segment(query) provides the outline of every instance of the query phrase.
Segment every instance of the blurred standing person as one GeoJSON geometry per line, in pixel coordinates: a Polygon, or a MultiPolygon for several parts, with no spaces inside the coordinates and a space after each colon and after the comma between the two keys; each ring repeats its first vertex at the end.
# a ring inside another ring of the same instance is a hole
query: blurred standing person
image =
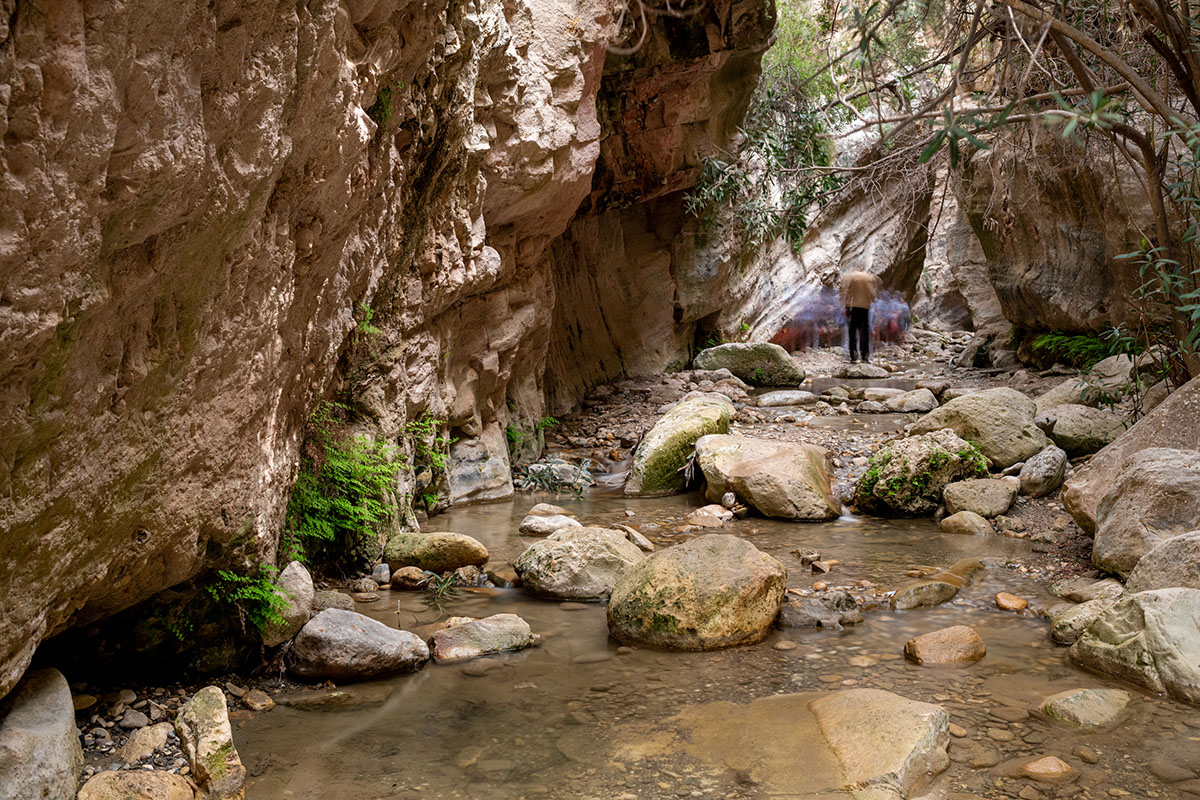
{"type": "Polygon", "coordinates": [[[849,354],[851,362],[857,362],[861,351],[861,360],[865,363],[869,363],[869,347],[870,329],[869,320],[870,308],[875,299],[879,281],[875,275],[859,270],[854,270],[845,275],[842,282],[841,293],[849,331],[849,354]]]}

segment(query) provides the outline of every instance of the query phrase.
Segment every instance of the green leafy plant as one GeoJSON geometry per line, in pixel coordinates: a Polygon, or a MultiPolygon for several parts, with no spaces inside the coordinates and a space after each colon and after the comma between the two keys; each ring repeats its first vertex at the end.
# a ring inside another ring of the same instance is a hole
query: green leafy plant
{"type": "Polygon", "coordinates": [[[380,328],[376,326],[372,323],[374,316],[374,311],[368,304],[362,303],[359,306],[361,317],[355,328],[356,332],[364,336],[377,336],[382,332],[380,328]]]}
{"type": "Polygon", "coordinates": [[[404,428],[405,434],[410,438],[417,467],[429,466],[437,473],[444,473],[448,467],[449,448],[457,439],[446,436],[442,431],[445,421],[423,413],[418,419],[409,421],[404,428]]]}
{"type": "Polygon", "coordinates": [[[1101,360],[1125,351],[1129,344],[1118,338],[1090,333],[1065,333],[1058,330],[1038,335],[1031,341],[1030,346],[1033,353],[1055,359],[1080,369],[1089,369],[1101,360]]]}
{"type": "Polygon", "coordinates": [[[282,558],[307,560],[307,548],[316,545],[337,547],[373,533],[377,527],[390,519],[396,510],[394,492],[398,474],[408,466],[402,453],[395,447],[362,435],[344,436],[339,433],[343,421],[337,417],[345,408],[326,402],[309,421],[299,475],[288,504],[283,541],[280,548],[282,558]]]}
{"type": "Polygon", "coordinates": [[[541,432],[550,428],[558,426],[560,423],[557,419],[551,416],[542,416],[537,422],[535,427],[537,432],[541,432]]]}
{"type": "Polygon", "coordinates": [[[287,607],[288,595],[273,582],[278,571],[273,565],[259,565],[257,572],[251,575],[242,575],[226,570],[219,570],[211,581],[205,584],[205,590],[213,600],[223,605],[235,607],[245,629],[247,623],[261,633],[268,625],[284,623],[282,613],[287,607]]]}
{"type": "Polygon", "coordinates": [[[457,574],[450,572],[442,576],[430,578],[425,585],[425,603],[431,607],[435,607],[443,613],[447,613],[443,603],[458,595],[459,578],[457,574]]]}
{"type": "Polygon", "coordinates": [[[506,427],[505,433],[506,439],[511,449],[519,447],[529,436],[511,424],[506,427]]]}

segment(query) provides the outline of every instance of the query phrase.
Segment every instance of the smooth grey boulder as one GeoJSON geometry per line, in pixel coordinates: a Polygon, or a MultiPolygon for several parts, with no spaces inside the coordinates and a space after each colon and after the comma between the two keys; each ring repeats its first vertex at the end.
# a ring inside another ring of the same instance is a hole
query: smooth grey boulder
{"type": "Polygon", "coordinates": [[[939,407],[938,400],[930,390],[922,388],[900,394],[883,401],[888,410],[895,413],[927,413],[939,407]]]}
{"type": "Polygon", "coordinates": [[[811,521],[833,519],[841,514],[841,505],[834,493],[828,466],[829,454],[824,448],[808,444],[763,440],[731,435],[709,435],[697,440],[695,447],[696,461],[707,482],[706,496],[712,503],[719,503],[726,492],[732,491],[741,500],[767,517],[811,521]]]}
{"type": "Polygon", "coordinates": [[[380,563],[373,568],[371,577],[381,586],[385,586],[391,583],[391,573],[390,566],[386,563],[380,563]]]}
{"type": "Polygon", "coordinates": [[[1118,689],[1092,688],[1065,691],[1044,698],[1038,705],[1038,709],[1050,718],[1078,728],[1092,729],[1104,727],[1116,721],[1122,711],[1131,701],[1132,697],[1129,693],[1118,689]]]}
{"type": "Polygon", "coordinates": [[[541,515],[529,514],[522,520],[518,531],[521,535],[532,536],[547,536],[564,528],[582,528],[582,524],[575,519],[565,515],[541,515]]]}
{"type": "Polygon", "coordinates": [[[1110,573],[1127,576],[1142,557],[1161,542],[1200,527],[1200,451],[1150,448],[1128,458],[1110,490],[1098,505],[1092,559],[1095,565],[1110,573]]]}
{"type": "Polygon", "coordinates": [[[394,571],[410,565],[439,574],[466,566],[481,566],[488,560],[489,554],[485,546],[470,536],[451,532],[432,532],[428,533],[400,533],[389,538],[385,550],[385,559],[394,571]]]}
{"type": "Polygon", "coordinates": [[[309,621],[295,638],[288,658],[288,672],[299,679],[306,681],[332,680],[336,682],[363,680],[420,669],[429,659],[429,650],[421,638],[407,631],[398,630],[358,613],[339,609],[327,609],[309,621]]]}
{"type": "Polygon", "coordinates": [[[313,609],[314,614],[329,608],[335,608],[347,610],[353,610],[355,606],[353,598],[348,594],[344,592],[333,590],[322,590],[314,592],[313,609]]]}
{"type": "Polygon", "coordinates": [[[987,474],[986,463],[977,450],[950,430],[944,429],[889,442],[869,459],[867,470],[855,486],[852,503],[861,512],[883,516],[922,516],[932,514],[941,503],[943,488],[954,481],[987,474]]]}
{"type": "Polygon", "coordinates": [[[884,402],[871,400],[866,400],[855,406],[855,412],[861,414],[882,414],[893,413],[884,402]]]}
{"type": "Polygon", "coordinates": [[[277,623],[268,623],[263,629],[261,636],[264,645],[272,647],[282,644],[295,636],[312,615],[315,596],[315,591],[311,575],[305,566],[297,561],[293,561],[279,574],[276,584],[284,596],[283,606],[279,611],[282,621],[277,623]]]}
{"type": "Polygon", "coordinates": [[[1125,418],[1111,412],[1078,404],[1062,404],[1052,410],[1054,421],[1048,432],[1052,440],[1072,458],[1094,453],[1113,441],[1127,427],[1125,418]]]}
{"type": "Polygon", "coordinates": [[[1020,494],[1032,497],[1041,497],[1051,494],[1060,487],[1065,477],[1068,464],[1067,452],[1053,444],[1025,461],[1019,472],[1020,494]]]}
{"type": "Polygon", "coordinates": [[[782,346],[769,343],[727,343],[703,350],[695,356],[693,364],[696,369],[715,370],[725,368],[746,383],[757,386],[797,386],[805,380],[806,373],[782,346]]]}
{"type": "Polygon", "coordinates": [[[681,401],[663,415],[643,438],[634,451],[629,477],[624,492],[631,496],[665,496],[683,491],[686,482],[682,471],[691,455],[696,441],[704,435],[727,433],[735,408],[725,397],[706,395],[681,401]]]}
{"type": "Polygon", "coordinates": [[[874,364],[858,362],[860,363],[848,363],[841,366],[835,371],[834,376],[840,378],[861,379],[884,378],[890,375],[889,371],[881,366],[874,364]]]}
{"type": "Polygon", "coordinates": [[[526,590],[539,595],[564,599],[595,600],[608,598],[617,579],[626,569],[644,558],[643,550],[628,539],[624,532],[613,529],[590,527],[562,529],[530,546],[512,564],[526,590]]]}
{"type": "Polygon", "coordinates": [[[526,648],[536,643],[536,638],[525,620],[514,614],[505,613],[474,620],[460,622],[435,632],[428,641],[432,657],[436,663],[455,663],[489,655],[526,648]]]}
{"type": "Polygon", "coordinates": [[[64,677],[56,668],[27,672],[12,691],[0,701],[0,800],[73,800],[83,766],[83,758],[70,690],[64,677]]]}
{"type": "Polygon", "coordinates": [[[1050,617],[1051,629],[1050,634],[1052,641],[1058,644],[1067,645],[1073,644],[1078,639],[1085,629],[1101,615],[1115,604],[1116,600],[1112,598],[1102,598],[1087,601],[1063,609],[1050,617]]]}
{"type": "Polygon", "coordinates": [[[977,392],[953,399],[918,420],[910,431],[910,435],[919,435],[946,428],[953,430],[961,438],[976,443],[984,455],[991,460],[995,468],[1002,469],[1031,457],[1044,449],[1051,442],[1035,423],[1035,403],[1021,393],[1006,386],[977,392]]]}
{"type": "Polygon", "coordinates": [[[1173,588],[1126,594],[1089,626],[1067,653],[1076,665],[1121,679],[1193,704],[1200,704],[1200,589],[1173,588]]]}
{"type": "Polygon", "coordinates": [[[971,511],[985,518],[992,518],[1007,512],[1016,497],[1017,489],[1009,480],[983,478],[961,481],[947,485],[943,491],[943,498],[948,513],[955,514],[964,511],[971,511]]]}
{"type": "Polygon", "coordinates": [[[791,599],[784,603],[776,620],[776,626],[781,629],[815,627],[839,629],[846,625],[860,624],[863,620],[863,614],[855,598],[846,591],[834,591],[813,596],[807,596],[791,599]]]}
{"type": "Polygon", "coordinates": [[[1199,449],[1196,422],[1200,417],[1200,377],[1196,377],[1174,392],[1152,411],[1091,458],[1085,466],[1075,472],[1066,483],[1063,494],[1063,505],[1083,530],[1090,534],[1096,530],[1096,515],[1100,502],[1123,474],[1125,462],[1133,455],[1151,448],[1168,448],[1194,451],[1199,449]]]}
{"type": "Polygon", "coordinates": [[[992,524],[984,517],[973,511],[965,510],[950,515],[942,519],[939,523],[939,529],[948,533],[975,535],[989,534],[995,532],[992,524]]]}
{"type": "Polygon", "coordinates": [[[1126,582],[1126,591],[1132,593],[1175,587],[1200,589],[1200,530],[1195,530],[1164,540],[1140,558],[1126,582]]]}
{"type": "Polygon", "coordinates": [[[813,405],[818,401],[818,397],[811,392],[800,390],[781,390],[764,393],[757,398],[756,405],[762,407],[801,406],[813,405]]]}

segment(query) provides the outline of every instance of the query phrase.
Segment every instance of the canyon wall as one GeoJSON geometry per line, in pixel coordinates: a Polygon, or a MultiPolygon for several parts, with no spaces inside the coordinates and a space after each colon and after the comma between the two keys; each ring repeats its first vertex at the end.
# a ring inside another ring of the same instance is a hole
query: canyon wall
{"type": "MultiPolygon", "coordinates": [[[[773,26],[773,8],[759,0],[710,3],[692,17],[659,21],[648,44],[631,58],[609,59],[614,8],[601,0],[372,0],[180,2],[167,14],[148,0],[20,4],[4,0],[0,31],[0,386],[0,582],[7,604],[0,622],[0,696],[13,686],[41,639],[118,612],[208,569],[273,562],[306,421],[331,394],[351,398],[358,430],[403,445],[404,426],[426,414],[444,420],[454,438],[446,496],[459,502],[511,493],[505,427],[531,425],[549,398],[560,407],[597,379],[681,355],[675,332],[622,343],[619,368],[594,344],[622,309],[620,293],[604,295],[605,312],[588,318],[582,305],[593,300],[577,278],[618,285],[651,314],[675,316],[653,269],[639,273],[664,248],[647,240],[682,221],[681,198],[700,153],[733,137],[773,26]],[[622,259],[607,251],[617,238],[634,244],[622,259]]],[[[416,477],[406,474],[397,494],[413,493],[416,477]]]]}

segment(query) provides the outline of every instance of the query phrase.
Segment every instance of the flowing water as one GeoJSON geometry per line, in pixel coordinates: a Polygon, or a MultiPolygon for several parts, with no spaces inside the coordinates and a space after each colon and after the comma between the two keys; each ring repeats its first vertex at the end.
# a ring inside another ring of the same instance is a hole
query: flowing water
{"type": "MultiPolygon", "coordinates": [[[[1027,554],[1030,543],[1012,538],[942,535],[931,520],[884,521],[845,517],[826,524],[795,524],[748,518],[726,527],[787,564],[794,589],[812,581],[789,551],[800,546],[839,560],[828,580],[836,585],[862,579],[893,587],[913,565],[944,566],[966,557],[991,557],[990,564],[952,603],[935,609],[892,613],[885,606],[867,613],[864,624],[841,629],[776,630],[759,645],[705,653],[674,653],[621,649],[607,635],[604,605],[542,601],[513,588],[461,591],[432,607],[423,594],[381,591],[381,600],[358,609],[389,624],[424,634],[445,615],[519,614],[545,639],[541,647],[452,666],[430,665],[414,675],[302,694],[286,705],[239,723],[234,738],[251,774],[247,798],[501,798],[815,797],[805,787],[819,788],[811,743],[818,732],[791,715],[787,705],[746,705],[759,698],[853,686],[881,688],[944,706],[967,735],[951,740],[952,765],[926,792],[928,797],[962,800],[975,797],[1188,797],[1189,782],[1166,784],[1146,766],[1156,761],[1200,771],[1200,713],[1124,685],[1136,698],[1115,729],[1086,735],[1026,713],[1041,697],[1070,688],[1120,685],[1072,668],[1048,638],[1044,619],[999,611],[992,601],[997,590],[1012,591],[1042,609],[1053,601],[1033,579],[1010,566],[1027,554]],[[914,635],[954,624],[972,624],[987,643],[988,655],[977,664],[961,667],[918,667],[901,658],[903,643],[914,635]],[[1042,754],[1057,754],[1081,772],[1076,781],[1061,785],[1037,784],[1014,775],[1013,760],[1042,754]]],[[[577,501],[557,501],[591,524],[629,521],[662,545],[679,539],[672,522],[699,503],[696,498],[634,499],[598,493],[577,501]]],[[[532,541],[515,533],[522,516],[533,503],[547,498],[525,495],[507,502],[454,509],[425,527],[470,534],[488,545],[494,563],[508,563],[532,541]]]]}

